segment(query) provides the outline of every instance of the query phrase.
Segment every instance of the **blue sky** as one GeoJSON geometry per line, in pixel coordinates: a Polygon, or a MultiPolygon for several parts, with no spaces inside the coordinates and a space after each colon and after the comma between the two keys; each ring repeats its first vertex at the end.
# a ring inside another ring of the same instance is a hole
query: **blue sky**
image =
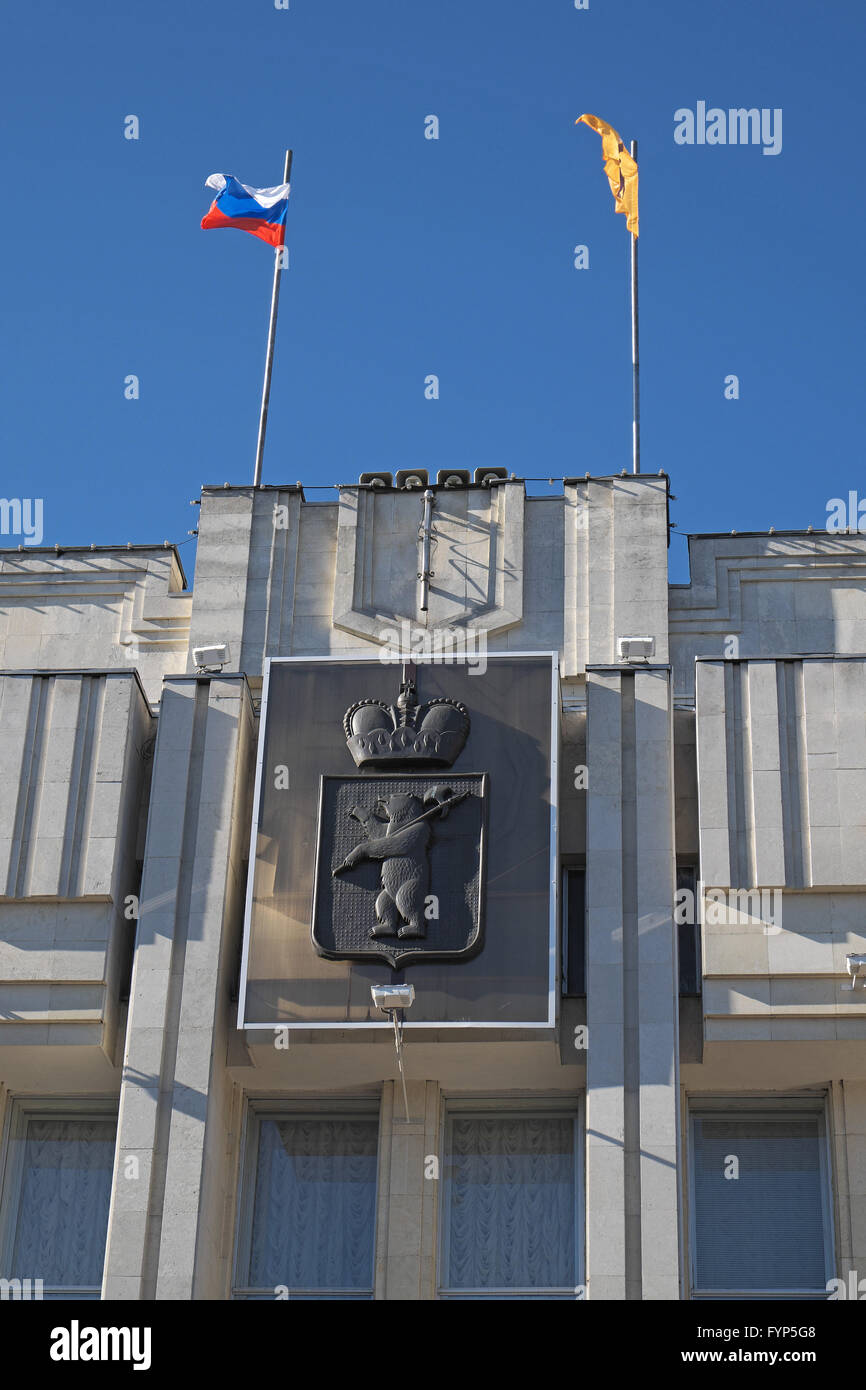
{"type": "MultiPolygon", "coordinates": [[[[2,495],[44,498],[44,544],[186,541],[201,483],[251,482],[272,268],[271,249],[245,233],[200,230],[209,173],[222,170],[258,187],[280,182],[285,147],[295,156],[264,481],[332,485],[374,468],[503,465],[521,477],[615,472],[630,467],[631,405],[627,232],[603,177],[599,138],[574,118],[594,111],[640,144],[642,469],[670,472],[678,532],[823,526],[828,497],[866,491],[860,419],[863,410],[864,184],[859,172],[865,13],[859,0],[819,5],[801,0],[590,0],[586,11],[565,0],[291,0],[287,12],[268,0],[152,0],[139,4],[44,1],[6,8],[1,83],[5,161],[2,495]],[[782,109],[782,152],[767,157],[759,146],[677,146],[673,112],[697,105],[782,109]],[[589,270],[573,269],[576,244],[589,246],[589,270]],[[124,399],[124,378],[139,376],[140,399],[124,399]],[[124,139],[124,117],[139,117],[140,139],[124,139]],[[426,375],[440,377],[440,399],[425,400],[426,375]],[[424,139],[425,116],[439,117],[439,140],[424,139]],[[724,399],[727,375],[739,377],[739,400],[724,399]]],[[[673,538],[671,576],[686,579],[685,540],[673,538]]],[[[181,550],[190,575],[194,546],[181,550]]]]}

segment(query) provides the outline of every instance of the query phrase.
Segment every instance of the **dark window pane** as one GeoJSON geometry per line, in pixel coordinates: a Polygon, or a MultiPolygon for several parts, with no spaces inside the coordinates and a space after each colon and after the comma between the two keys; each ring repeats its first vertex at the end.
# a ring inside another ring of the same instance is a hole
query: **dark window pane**
{"type": "Polygon", "coordinates": [[[563,950],[563,994],[568,995],[582,995],[586,994],[585,969],[585,869],[566,869],[563,875],[563,930],[562,934],[563,950]]]}
{"type": "Polygon", "coordinates": [[[696,900],[696,884],[697,872],[694,866],[677,866],[676,883],[677,891],[688,890],[691,896],[688,900],[690,910],[687,914],[692,920],[678,923],[679,993],[689,995],[700,994],[702,981],[700,946],[699,906],[696,900]]]}

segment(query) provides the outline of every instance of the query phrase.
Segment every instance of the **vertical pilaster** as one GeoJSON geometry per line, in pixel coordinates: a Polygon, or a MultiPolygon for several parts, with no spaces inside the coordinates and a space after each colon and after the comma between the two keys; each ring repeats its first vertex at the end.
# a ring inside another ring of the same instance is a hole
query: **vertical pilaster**
{"type": "Polygon", "coordinates": [[[866,1290],[866,1082],[859,1080],[836,1081],[831,1085],[830,1138],[836,1173],[837,1208],[836,1217],[836,1276],[845,1280],[846,1294],[850,1297],[851,1285],[864,1281],[858,1296],[862,1299],[866,1290]]]}
{"type": "Polygon", "coordinates": [[[406,1121],[400,1082],[383,1082],[382,1124],[384,1152],[380,1172],[377,1297],[392,1301],[432,1300],[436,1293],[436,1232],[439,1190],[439,1087],[432,1081],[407,1081],[410,1121],[406,1121]]]}
{"type": "Polygon", "coordinates": [[[238,678],[178,679],[166,682],[160,714],[120,1102],[117,1145],[102,1297],[110,1299],[192,1298],[197,1295],[196,1259],[208,1249],[210,1221],[206,1189],[216,1181],[206,1155],[219,1150],[225,1050],[224,990],[240,923],[242,831],[245,827],[248,774],[245,757],[251,734],[251,714],[245,680],[238,678]]]}
{"type": "Polygon", "coordinates": [[[667,670],[637,671],[634,676],[635,826],[637,945],[640,1219],[641,1245],[641,1298],[672,1300],[680,1297],[679,1191],[678,1186],[679,1132],[679,991],[675,927],[672,916],[675,886],[672,696],[670,674],[667,670]]]}
{"type": "Polygon", "coordinates": [[[563,676],[568,677],[581,673],[585,666],[616,662],[618,637],[640,635],[655,637],[655,661],[668,661],[667,480],[661,476],[618,476],[566,481],[564,488],[565,527],[563,676]]]}
{"type": "Polygon", "coordinates": [[[626,1297],[624,1024],[623,888],[622,875],[622,753],[619,673],[587,672],[587,863],[586,900],[587,964],[586,1240],[588,1298],[620,1300],[626,1297]]]}
{"type": "Polygon", "coordinates": [[[631,668],[587,671],[587,1138],[587,1279],[589,1299],[676,1299],[679,1295],[678,1111],[678,990],[673,917],[674,853],[672,708],[669,673],[665,668],[631,668]]]}
{"type": "Polygon", "coordinates": [[[193,669],[192,651],[197,646],[226,642],[230,648],[230,664],[233,669],[241,669],[250,566],[259,557],[252,549],[253,516],[257,493],[253,488],[224,491],[203,490],[200,505],[198,548],[190,623],[189,670],[193,669]]]}

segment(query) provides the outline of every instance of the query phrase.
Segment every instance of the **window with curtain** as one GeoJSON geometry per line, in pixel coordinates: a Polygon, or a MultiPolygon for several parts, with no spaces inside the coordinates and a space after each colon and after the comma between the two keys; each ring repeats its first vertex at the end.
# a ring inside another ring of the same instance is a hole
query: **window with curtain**
{"type": "Polygon", "coordinates": [[[579,1276],[576,1117],[573,1113],[456,1113],[449,1115],[446,1131],[445,1180],[443,1193],[444,1239],[440,1277],[443,1297],[574,1298],[579,1276]]]}
{"type": "Polygon", "coordinates": [[[4,1196],[4,1277],[43,1281],[43,1297],[99,1299],[102,1280],[116,1135],[116,1118],[106,1115],[78,1116],[20,1111],[13,1118],[4,1196]]]}
{"type": "Polygon", "coordinates": [[[378,1120],[377,1115],[339,1114],[258,1115],[251,1118],[251,1163],[248,1175],[248,1211],[236,1295],[245,1298],[370,1299],[373,1293],[377,1174],[378,1120]]]}
{"type": "Polygon", "coordinates": [[[692,1112],[692,1276],[694,1292],[761,1293],[824,1292],[831,1274],[830,1189],[822,1113],[781,1110],[777,1112],[692,1112]]]}

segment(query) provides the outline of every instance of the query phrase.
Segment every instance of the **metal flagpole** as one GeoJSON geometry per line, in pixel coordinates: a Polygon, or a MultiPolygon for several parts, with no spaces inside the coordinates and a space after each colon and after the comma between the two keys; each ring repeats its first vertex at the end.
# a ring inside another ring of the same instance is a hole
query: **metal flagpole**
{"type": "MultiPolygon", "coordinates": [[[[638,237],[629,232],[631,243],[631,310],[633,389],[633,473],[640,474],[640,401],[639,378],[639,331],[638,308],[638,237]]],[[[637,142],[633,140],[630,147],[630,152],[633,159],[637,160],[637,142]]]]}
{"type": "MultiPolygon", "coordinates": [[[[259,486],[261,482],[262,466],[267,421],[274,350],[276,324],[280,287],[281,265],[284,247],[277,246],[275,250],[275,258],[265,370],[258,435],[254,479],[254,486],[259,486]]],[[[285,162],[283,183],[289,183],[290,179],[293,155],[293,150],[287,150],[285,157],[285,162]]]]}

